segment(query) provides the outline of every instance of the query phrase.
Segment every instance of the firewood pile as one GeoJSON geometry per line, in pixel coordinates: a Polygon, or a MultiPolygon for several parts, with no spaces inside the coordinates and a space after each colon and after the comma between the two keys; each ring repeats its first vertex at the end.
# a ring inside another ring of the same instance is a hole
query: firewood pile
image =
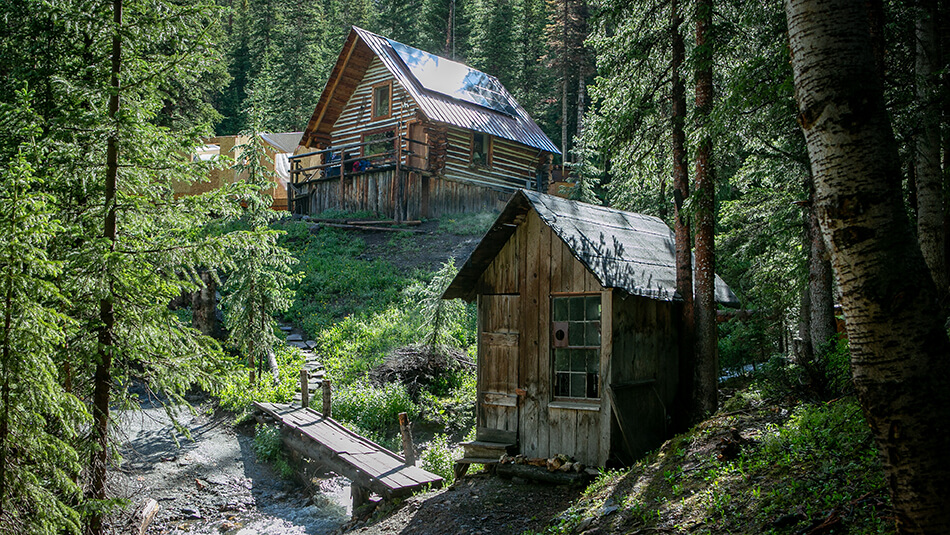
{"type": "Polygon", "coordinates": [[[571,472],[578,473],[585,472],[587,466],[583,463],[575,461],[572,457],[562,454],[558,454],[550,458],[529,458],[524,455],[520,454],[512,456],[505,454],[499,460],[499,464],[511,464],[537,466],[546,468],[550,472],[571,472]]]}

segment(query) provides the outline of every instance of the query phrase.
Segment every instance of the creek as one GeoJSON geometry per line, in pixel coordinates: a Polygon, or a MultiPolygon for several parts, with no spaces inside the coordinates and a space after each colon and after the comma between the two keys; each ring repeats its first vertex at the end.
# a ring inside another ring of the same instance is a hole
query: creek
{"type": "Polygon", "coordinates": [[[116,412],[115,419],[121,439],[122,464],[111,472],[110,487],[111,494],[129,501],[123,513],[115,514],[112,521],[114,532],[137,533],[142,520],[141,512],[151,500],[155,500],[159,508],[147,530],[148,534],[191,535],[304,535],[314,535],[334,532],[350,519],[350,502],[349,481],[333,474],[310,475],[305,483],[281,479],[269,465],[258,462],[254,451],[253,428],[235,429],[230,424],[231,416],[200,411],[196,414],[185,411],[175,416],[181,427],[176,431],[171,419],[159,403],[144,401],[141,410],[116,412]],[[191,440],[183,433],[187,428],[191,440]]]}

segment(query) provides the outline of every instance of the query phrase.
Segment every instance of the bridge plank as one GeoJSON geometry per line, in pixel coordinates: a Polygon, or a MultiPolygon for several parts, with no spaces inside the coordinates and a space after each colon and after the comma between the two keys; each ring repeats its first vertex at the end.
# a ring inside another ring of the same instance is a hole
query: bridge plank
{"type": "Polygon", "coordinates": [[[403,458],[396,454],[351,431],[331,418],[326,418],[314,410],[280,404],[256,402],[257,408],[279,421],[292,436],[285,435],[285,442],[306,454],[316,456],[332,470],[355,480],[386,498],[407,495],[427,485],[439,488],[442,484],[441,477],[414,466],[405,466],[403,458]]]}

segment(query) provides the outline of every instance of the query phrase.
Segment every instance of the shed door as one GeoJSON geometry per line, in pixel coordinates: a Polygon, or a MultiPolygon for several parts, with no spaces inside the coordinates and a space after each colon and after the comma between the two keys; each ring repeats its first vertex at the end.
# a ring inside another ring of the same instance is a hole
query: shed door
{"type": "Polygon", "coordinates": [[[518,352],[520,329],[519,295],[498,295],[489,294],[480,296],[478,306],[479,340],[478,411],[477,440],[516,443],[518,426],[518,397],[516,393],[519,365],[518,352]]]}

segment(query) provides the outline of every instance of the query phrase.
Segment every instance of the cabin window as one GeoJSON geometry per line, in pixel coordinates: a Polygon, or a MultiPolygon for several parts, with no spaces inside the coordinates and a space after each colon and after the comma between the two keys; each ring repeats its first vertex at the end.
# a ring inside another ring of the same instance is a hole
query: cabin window
{"type": "Polygon", "coordinates": [[[491,149],[492,149],[491,136],[488,134],[477,132],[473,132],[471,146],[471,164],[475,166],[486,167],[490,167],[492,158],[491,149]]]}
{"type": "Polygon", "coordinates": [[[387,130],[364,134],[362,137],[363,144],[362,148],[362,156],[366,158],[372,158],[372,163],[378,165],[379,163],[394,160],[395,136],[394,130],[387,130]]]}
{"type": "Polygon", "coordinates": [[[372,112],[372,120],[388,118],[391,114],[391,82],[387,82],[373,87],[372,112]]]}
{"type": "Polygon", "coordinates": [[[552,343],[554,378],[554,397],[573,398],[598,398],[601,346],[601,295],[586,295],[558,296],[552,298],[552,343]]]}

